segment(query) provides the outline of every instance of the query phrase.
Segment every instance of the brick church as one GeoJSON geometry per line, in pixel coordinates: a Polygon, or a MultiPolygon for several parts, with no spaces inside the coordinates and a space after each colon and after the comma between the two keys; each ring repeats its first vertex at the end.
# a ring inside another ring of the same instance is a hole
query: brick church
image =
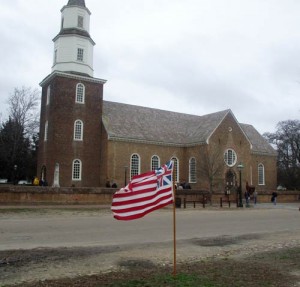
{"type": "Polygon", "coordinates": [[[51,186],[70,187],[103,187],[109,184],[116,183],[118,187],[124,186],[134,175],[157,168],[172,158],[175,162],[175,177],[177,182],[184,182],[194,189],[223,191],[237,186],[242,174],[242,184],[254,185],[258,190],[268,190],[276,188],[276,165],[277,155],[275,151],[252,125],[239,123],[231,110],[219,111],[215,113],[201,116],[192,115],[114,102],[103,100],[103,87],[106,80],[93,77],[93,49],[95,44],[89,32],[91,13],[83,0],[70,0],[61,10],[61,29],[53,39],[54,47],[52,72],[40,83],[42,88],[39,149],[38,160],[38,176],[51,186]]]}

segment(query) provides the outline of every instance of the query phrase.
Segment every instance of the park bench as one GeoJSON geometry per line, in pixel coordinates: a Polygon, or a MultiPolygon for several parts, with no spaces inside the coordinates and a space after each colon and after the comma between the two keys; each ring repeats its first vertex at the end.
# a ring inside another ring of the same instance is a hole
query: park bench
{"type": "Polygon", "coordinates": [[[185,209],[188,202],[189,203],[193,203],[194,208],[196,207],[196,203],[198,203],[202,204],[203,208],[205,208],[205,205],[209,202],[211,202],[211,196],[208,194],[202,194],[202,197],[195,199],[190,199],[184,198],[183,201],[183,205],[185,209]]]}
{"type": "Polygon", "coordinates": [[[238,199],[236,198],[230,198],[230,197],[225,195],[225,197],[220,197],[220,207],[223,207],[223,204],[226,203],[227,203],[229,208],[231,205],[231,203],[235,203],[237,207],[238,205],[238,199]]]}

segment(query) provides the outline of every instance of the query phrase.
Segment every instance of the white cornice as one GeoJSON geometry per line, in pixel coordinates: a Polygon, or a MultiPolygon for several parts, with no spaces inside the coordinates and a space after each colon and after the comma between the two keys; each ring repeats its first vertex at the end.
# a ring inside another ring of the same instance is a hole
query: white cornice
{"type": "Polygon", "coordinates": [[[78,80],[82,80],[90,82],[97,83],[105,84],[107,81],[107,80],[91,77],[84,76],[76,74],[69,73],[57,71],[54,71],[41,81],[39,85],[43,87],[44,86],[51,80],[55,77],[57,76],[62,77],[74,79],[78,80]]]}

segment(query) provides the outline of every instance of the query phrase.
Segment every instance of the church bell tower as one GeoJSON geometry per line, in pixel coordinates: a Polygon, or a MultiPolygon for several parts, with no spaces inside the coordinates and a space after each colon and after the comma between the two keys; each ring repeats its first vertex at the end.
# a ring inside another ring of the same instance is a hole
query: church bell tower
{"type": "Polygon", "coordinates": [[[93,77],[93,49],[95,44],[90,35],[90,17],[91,13],[85,4],[85,0],[70,0],[61,10],[61,21],[59,34],[53,38],[54,45],[53,62],[51,73],[40,83],[42,90],[39,147],[38,160],[38,175],[42,180],[47,181],[49,185],[66,187],[71,186],[85,187],[100,186],[101,154],[101,125],[103,94],[103,85],[107,81],[93,77]]]}

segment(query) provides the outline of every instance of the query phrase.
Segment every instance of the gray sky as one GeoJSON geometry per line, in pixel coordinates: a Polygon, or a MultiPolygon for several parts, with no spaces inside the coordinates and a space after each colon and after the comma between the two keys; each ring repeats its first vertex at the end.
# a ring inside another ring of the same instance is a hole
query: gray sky
{"type": "MultiPolygon", "coordinates": [[[[94,51],[94,77],[108,80],[104,88],[104,99],[106,100],[199,115],[215,112],[230,108],[239,122],[251,124],[261,133],[275,131],[276,124],[280,121],[290,119],[300,119],[300,1],[295,0],[120,0],[86,0],[86,5],[91,12],[91,35],[96,44],[94,51]]],[[[61,9],[69,0],[10,0],[1,2],[0,16],[2,23],[0,27],[1,44],[0,95],[0,112],[4,121],[7,116],[7,99],[16,87],[26,86],[40,89],[39,84],[51,71],[53,56],[53,38],[59,33],[60,25],[61,9]]]]}

